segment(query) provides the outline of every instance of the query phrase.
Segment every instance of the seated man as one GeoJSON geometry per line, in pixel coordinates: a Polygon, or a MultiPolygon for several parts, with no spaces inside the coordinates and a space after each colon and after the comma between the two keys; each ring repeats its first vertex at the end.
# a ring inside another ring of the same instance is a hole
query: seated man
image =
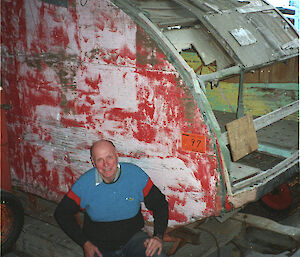
{"type": "Polygon", "coordinates": [[[168,223],[168,204],[164,196],[142,169],[135,165],[128,163],[119,163],[117,153],[115,147],[112,142],[105,140],[99,140],[92,145],[91,150],[91,159],[94,167],[82,175],[74,184],[71,189],[64,197],[58,205],[55,211],[55,217],[58,223],[70,238],[83,247],[84,251],[85,257],[141,257],[155,256],[166,257],[162,250],[162,239],[168,223]],[[154,222],[154,230],[153,237],[149,237],[147,233],[143,232],[144,220],[141,211],[141,202],[144,202],[146,207],[153,212],[154,222]],[[76,220],[75,214],[84,209],[84,221],[82,229],[76,220]]]}

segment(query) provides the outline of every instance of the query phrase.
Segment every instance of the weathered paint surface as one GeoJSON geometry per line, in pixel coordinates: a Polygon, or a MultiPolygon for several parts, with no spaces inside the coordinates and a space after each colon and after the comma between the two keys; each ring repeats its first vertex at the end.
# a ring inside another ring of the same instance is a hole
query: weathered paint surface
{"type": "MultiPolygon", "coordinates": [[[[2,25],[3,47],[2,70],[3,86],[9,102],[13,107],[8,113],[9,153],[13,182],[15,186],[48,199],[57,201],[67,192],[74,181],[91,166],[89,159],[89,147],[96,139],[105,138],[113,140],[118,148],[121,160],[133,162],[142,167],[167,197],[170,208],[170,225],[189,222],[201,218],[218,214],[222,208],[220,188],[220,172],[212,138],[201,113],[187,87],[176,71],[157,46],[142,29],[137,26],[127,15],[108,1],[90,0],[83,6],[74,1],[69,1],[69,8],[59,7],[36,0],[23,1],[2,1],[2,25]],[[206,153],[184,151],[181,147],[181,136],[183,132],[206,136],[206,153]]],[[[151,220],[151,214],[144,210],[146,220],[151,220]]]]}

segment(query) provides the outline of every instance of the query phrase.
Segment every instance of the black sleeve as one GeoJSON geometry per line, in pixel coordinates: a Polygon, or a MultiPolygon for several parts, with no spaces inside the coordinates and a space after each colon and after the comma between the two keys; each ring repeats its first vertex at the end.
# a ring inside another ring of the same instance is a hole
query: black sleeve
{"type": "Polygon", "coordinates": [[[66,194],[56,208],[54,215],[55,218],[57,222],[61,227],[66,234],[74,241],[81,246],[87,241],[88,241],[76,219],[75,214],[79,212],[81,208],[77,205],[75,201],[70,198],[69,198],[66,194]]]}
{"type": "Polygon", "coordinates": [[[154,185],[153,185],[148,194],[144,199],[145,206],[150,210],[153,211],[154,223],[154,234],[152,235],[162,238],[166,230],[168,222],[169,214],[168,203],[165,198],[165,197],[158,188],[154,185]]]}

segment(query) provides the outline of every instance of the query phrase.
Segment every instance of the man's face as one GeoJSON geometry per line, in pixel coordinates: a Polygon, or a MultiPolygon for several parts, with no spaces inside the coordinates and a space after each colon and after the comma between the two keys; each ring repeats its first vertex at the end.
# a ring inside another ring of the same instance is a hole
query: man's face
{"type": "Polygon", "coordinates": [[[102,178],[106,183],[111,183],[115,177],[118,169],[118,156],[116,152],[115,147],[108,142],[102,141],[103,142],[96,143],[94,146],[92,153],[92,161],[94,166],[96,167],[102,178]]]}

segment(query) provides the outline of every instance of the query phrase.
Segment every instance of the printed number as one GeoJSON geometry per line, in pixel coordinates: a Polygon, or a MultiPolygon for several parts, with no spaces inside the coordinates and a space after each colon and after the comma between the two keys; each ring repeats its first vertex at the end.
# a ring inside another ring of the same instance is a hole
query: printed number
{"type": "Polygon", "coordinates": [[[197,135],[193,134],[183,133],[182,136],[182,149],[185,150],[190,151],[194,151],[204,153],[206,152],[206,139],[204,135],[197,135]]]}
{"type": "Polygon", "coordinates": [[[201,143],[201,140],[190,139],[192,140],[192,146],[194,146],[195,142],[199,142],[197,144],[197,149],[201,143]]]}

